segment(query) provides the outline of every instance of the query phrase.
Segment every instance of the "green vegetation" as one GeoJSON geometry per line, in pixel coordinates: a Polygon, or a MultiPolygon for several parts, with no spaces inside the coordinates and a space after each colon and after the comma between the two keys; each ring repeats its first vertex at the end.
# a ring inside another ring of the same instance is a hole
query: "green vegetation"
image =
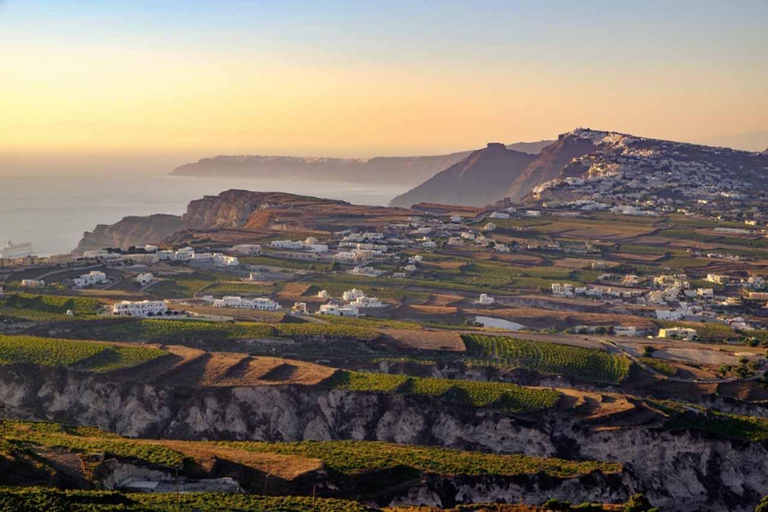
{"type": "Polygon", "coordinates": [[[403,375],[338,371],[327,383],[330,387],[358,391],[369,391],[432,396],[444,401],[479,407],[487,407],[516,413],[536,411],[554,407],[561,396],[559,392],[550,389],[530,388],[506,383],[429,378],[411,377],[403,375]]]}
{"type": "Polygon", "coordinates": [[[24,293],[17,293],[0,298],[0,316],[30,321],[58,321],[73,320],[74,318],[66,315],[67,311],[72,311],[75,316],[91,316],[98,312],[102,304],[96,299],[81,297],[74,297],[51,295],[36,295],[24,293]]]}
{"type": "Polygon", "coordinates": [[[569,346],[560,344],[478,334],[464,334],[462,337],[467,348],[468,361],[473,364],[495,366],[508,369],[523,368],[545,374],[562,375],[597,382],[620,383],[628,377],[631,363],[627,357],[613,355],[603,350],[569,346]]]}
{"type": "Polygon", "coordinates": [[[712,322],[689,322],[679,321],[655,320],[654,322],[661,328],[682,327],[696,329],[698,341],[721,342],[737,339],[739,336],[729,325],[712,322]]]}
{"type": "Polygon", "coordinates": [[[22,336],[0,336],[0,364],[27,363],[49,366],[65,366],[83,370],[98,372],[108,372],[133,367],[139,365],[166,354],[163,350],[151,347],[141,347],[119,346],[102,343],[22,336]]]}
{"type": "Polygon", "coordinates": [[[291,443],[239,442],[227,442],[219,443],[235,448],[261,453],[274,453],[320,459],[330,469],[348,476],[371,471],[389,470],[402,465],[419,471],[445,475],[513,475],[543,473],[554,477],[569,478],[597,471],[612,473],[621,471],[621,464],[586,461],[575,461],[519,455],[504,455],[465,451],[435,447],[402,445],[380,442],[350,441],[306,441],[291,443]]]}
{"type": "Polygon", "coordinates": [[[669,430],[694,430],[706,433],[725,439],[733,439],[757,442],[763,442],[768,441],[768,419],[756,417],[727,414],[690,404],[684,404],[667,400],[652,400],[648,402],[669,416],[663,427],[669,430]]]}
{"type": "Polygon", "coordinates": [[[289,496],[285,497],[218,493],[168,493],[128,494],[111,491],[62,490],[41,488],[0,488],[0,512],[43,511],[54,512],[176,512],[183,510],[206,512],[308,512],[364,512],[371,509],[357,502],[335,499],[289,496]]]}
{"type": "Polygon", "coordinates": [[[161,445],[139,442],[101,431],[91,427],[73,427],[61,425],[56,423],[0,420],[0,437],[6,441],[13,443],[29,443],[51,448],[65,448],[74,451],[92,453],[102,453],[118,457],[139,459],[148,463],[172,467],[179,467],[185,459],[180,453],[161,445]]]}
{"type": "Polygon", "coordinates": [[[639,359],[640,361],[658,372],[664,375],[673,376],[677,373],[677,369],[673,365],[668,363],[661,360],[655,359],[651,357],[643,357],[639,359]]]}
{"type": "Polygon", "coordinates": [[[188,274],[183,274],[170,278],[166,278],[149,288],[148,292],[161,299],[186,298],[192,297],[221,281],[230,281],[234,278],[231,275],[199,271],[188,274]]]}
{"type": "Polygon", "coordinates": [[[244,282],[218,282],[204,289],[207,294],[218,296],[234,295],[247,296],[251,295],[268,296],[275,292],[275,287],[244,282]]]}
{"type": "Polygon", "coordinates": [[[82,338],[116,341],[134,341],[164,343],[181,343],[187,341],[212,341],[269,338],[322,336],[332,338],[345,338],[365,340],[378,338],[379,332],[369,328],[343,324],[294,323],[220,322],[193,320],[127,319],[111,319],[105,321],[89,324],[82,329],[76,329],[76,336],[82,338]]]}
{"type": "Polygon", "coordinates": [[[309,261],[295,260],[265,255],[255,256],[245,256],[238,258],[243,264],[298,270],[307,270],[323,272],[331,270],[331,263],[327,263],[316,261],[309,261]]]}

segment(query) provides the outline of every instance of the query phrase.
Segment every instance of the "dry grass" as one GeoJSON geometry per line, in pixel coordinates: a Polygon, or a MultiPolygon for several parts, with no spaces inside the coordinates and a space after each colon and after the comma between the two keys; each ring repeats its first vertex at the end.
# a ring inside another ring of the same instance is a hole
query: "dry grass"
{"type": "Polygon", "coordinates": [[[460,334],[456,332],[446,331],[418,330],[394,329],[383,329],[382,333],[386,336],[388,341],[394,345],[399,349],[408,350],[437,350],[457,352],[465,352],[466,348],[460,334]]]}
{"type": "Polygon", "coordinates": [[[336,369],[307,362],[268,357],[250,357],[240,361],[238,367],[232,367],[230,372],[211,385],[218,386],[249,386],[290,384],[313,386],[330,377],[336,369]]]}
{"type": "Polygon", "coordinates": [[[464,297],[458,295],[442,294],[431,294],[425,304],[427,306],[432,306],[447,307],[452,306],[456,303],[464,300],[464,297]]]}
{"type": "Polygon", "coordinates": [[[619,265],[619,263],[613,262],[609,262],[602,260],[571,258],[560,259],[554,260],[553,265],[555,267],[573,269],[586,269],[591,268],[594,263],[603,263],[608,269],[619,265]]]}
{"type": "Polygon", "coordinates": [[[302,299],[303,301],[303,296],[311,287],[310,283],[292,282],[284,285],[281,291],[277,293],[277,298],[281,300],[291,300],[296,301],[302,299]]]}
{"type": "MultiPolygon", "coordinates": [[[[493,310],[493,316],[521,323],[527,327],[536,328],[555,328],[560,329],[582,325],[599,326],[597,325],[612,326],[618,325],[627,326],[636,326],[654,329],[655,325],[651,320],[636,316],[605,313],[589,313],[554,311],[537,308],[508,308],[493,310]]],[[[487,311],[467,309],[466,314],[487,315],[487,311]]]]}

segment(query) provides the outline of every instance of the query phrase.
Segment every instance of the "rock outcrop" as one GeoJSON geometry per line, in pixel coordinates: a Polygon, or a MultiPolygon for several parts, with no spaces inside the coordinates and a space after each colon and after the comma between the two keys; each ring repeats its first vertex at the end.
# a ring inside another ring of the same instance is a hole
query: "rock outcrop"
{"type": "Polygon", "coordinates": [[[293,218],[300,217],[307,212],[331,211],[335,209],[356,208],[346,202],[284,193],[268,192],[255,192],[243,190],[228,190],[216,196],[208,196],[190,202],[184,215],[180,216],[159,214],[142,217],[135,216],[127,217],[112,225],[99,225],[91,232],[86,232],[74,252],[81,253],[85,251],[112,247],[127,248],[131,246],[152,243],[158,243],[184,230],[210,230],[249,227],[268,228],[259,218],[259,212],[279,212],[284,217],[293,218]]]}
{"type": "MultiPolygon", "coordinates": [[[[230,439],[278,441],[360,439],[434,445],[508,453],[621,462],[626,467],[619,478],[604,480],[597,474],[593,485],[576,482],[547,486],[540,478],[527,484],[482,480],[451,482],[453,500],[468,502],[521,499],[534,504],[554,496],[610,501],[624,499],[628,492],[645,492],[656,505],[669,510],[727,510],[738,512],[751,510],[763,495],[768,494],[768,449],[764,443],[723,440],[688,431],[672,432],[651,428],[593,430],[573,417],[554,412],[535,421],[506,414],[432,401],[426,397],[356,392],[297,386],[269,386],[226,388],[180,388],[133,383],[105,375],[94,375],[64,369],[15,364],[0,367],[0,412],[4,417],[49,420],[72,424],[93,425],[125,435],[199,440],[230,439]]],[[[434,483],[425,482],[407,491],[414,494],[391,498],[395,503],[434,502],[444,499],[434,483]]]]}
{"type": "Polygon", "coordinates": [[[74,252],[79,253],[89,250],[96,250],[104,248],[117,247],[125,249],[131,246],[142,245],[153,242],[158,242],[184,228],[184,223],[179,216],[163,214],[156,214],[144,217],[134,216],[126,217],[112,225],[99,225],[91,232],[85,232],[82,238],[74,252]]]}

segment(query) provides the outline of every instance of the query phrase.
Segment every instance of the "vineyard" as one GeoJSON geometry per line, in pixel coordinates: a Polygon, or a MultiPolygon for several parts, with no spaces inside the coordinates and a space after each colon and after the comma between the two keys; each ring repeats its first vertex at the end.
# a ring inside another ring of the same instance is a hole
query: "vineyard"
{"type": "Polygon", "coordinates": [[[703,407],[666,400],[650,400],[649,403],[669,416],[664,425],[665,430],[693,430],[706,433],[724,439],[734,439],[744,441],[759,442],[763,443],[768,441],[768,419],[757,417],[736,415],[705,409],[703,407]]]}
{"type": "Polygon", "coordinates": [[[113,341],[132,341],[166,343],[181,343],[187,341],[208,341],[321,336],[340,339],[376,339],[379,335],[378,331],[368,328],[342,324],[336,325],[309,323],[300,323],[220,322],[192,320],[122,319],[114,319],[87,326],[77,331],[77,337],[92,339],[103,339],[113,341]]]}
{"type": "Polygon", "coordinates": [[[449,402],[475,406],[493,408],[515,413],[536,411],[554,407],[560,398],[560,393],[552,389],[531,388],[505,383],[413,377],[402,375],[339,371],[326,383],[331,387],[356,391],[368,391],[431,396],[449,402]]]}
{"type": "Polygon", "coordinates": [[[400,445],[374,441],[305,441],[292,443],[241,442],[222,442],[225,446],[261,453],[274,453],[320,459],[328,469],[347,475],[359,474],[364,472],[386,470],[404,466],[420,471],[444,475],[492,475],[509,476],[542,473],[555,477],[564,478],[574,477],[596,471],[613,473],[621,471],[621,465],[617,464],[587,461],[570,461],[561,459],[536,457],[521,455],[499,455],[426,446],[400,445]]]}
{"type": "Polygon", "coordinates": [[[246,510],[250,512],[364,512],[372,509],[356,502],[344,500],[293,496],[270,496],[215,493],[170,493],[127,494],[112,491],[64,490],[34,488],[10,488],[0,489],[0,512],[37,511],[44,510],[48,512],[174,512],[182,510],[205,512],[240,512],[246,510]]]}
{"type": "Polygon", "coordinates": [[[508,369],[523,368],[544,374],[561,375],[596,382],[621,383],[628,377],[631,363],[626,357],[613,355],[603,350],[569,346],[559,344],[477,334],[465,334],[461,336],[466,344],[468,361],[477,365],[489,365],[508,369]]]}
{"type": "Polygon", "coordinates": [[[89,427],[69,427],[54,423],[39,422],[27,422],[3,420],[0,423],[0,438],[13,444],[24,443],[30,443],[51,448],[58,447],[80,452],[110,454],[117,457],[134,458],[152,464],[156,464],[169,467],[180,467],[184,459],[181,454],[167,447],[154,444],[140,443],[89,427]]]}
{"type": "Polygon", "coordinates": [[[63,366],[95,372],[108,372],[133,367],[144,363],[167,354],[163,350],[151,347],[140,347],[120,346],[101,343],[21,336],[6,336],[0,335],[0,364],[25,363],[37,364],[47,366],[63,366]]]}
{"type": "Polygon", "coordinates": [[[46,295],[35,295],[23,293],[17,293],[0,298],[0,315],[24,320],[40,322],[73,320],[74,318],[66,315],[67,311],[72,311],[74,315],[81,316],[93,315],[99,311],[101,304],[98,300],[89,298],[46,295]]]}

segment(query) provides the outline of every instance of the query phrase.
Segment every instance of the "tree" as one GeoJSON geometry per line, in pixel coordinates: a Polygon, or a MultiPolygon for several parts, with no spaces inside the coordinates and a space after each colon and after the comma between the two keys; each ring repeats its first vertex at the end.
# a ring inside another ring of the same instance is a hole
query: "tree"
{"type": "Polygon", "coordinates": [[[755,512],[768,512],[768,495],[761,500],[761,502],[755,507],[755,512]]]}

